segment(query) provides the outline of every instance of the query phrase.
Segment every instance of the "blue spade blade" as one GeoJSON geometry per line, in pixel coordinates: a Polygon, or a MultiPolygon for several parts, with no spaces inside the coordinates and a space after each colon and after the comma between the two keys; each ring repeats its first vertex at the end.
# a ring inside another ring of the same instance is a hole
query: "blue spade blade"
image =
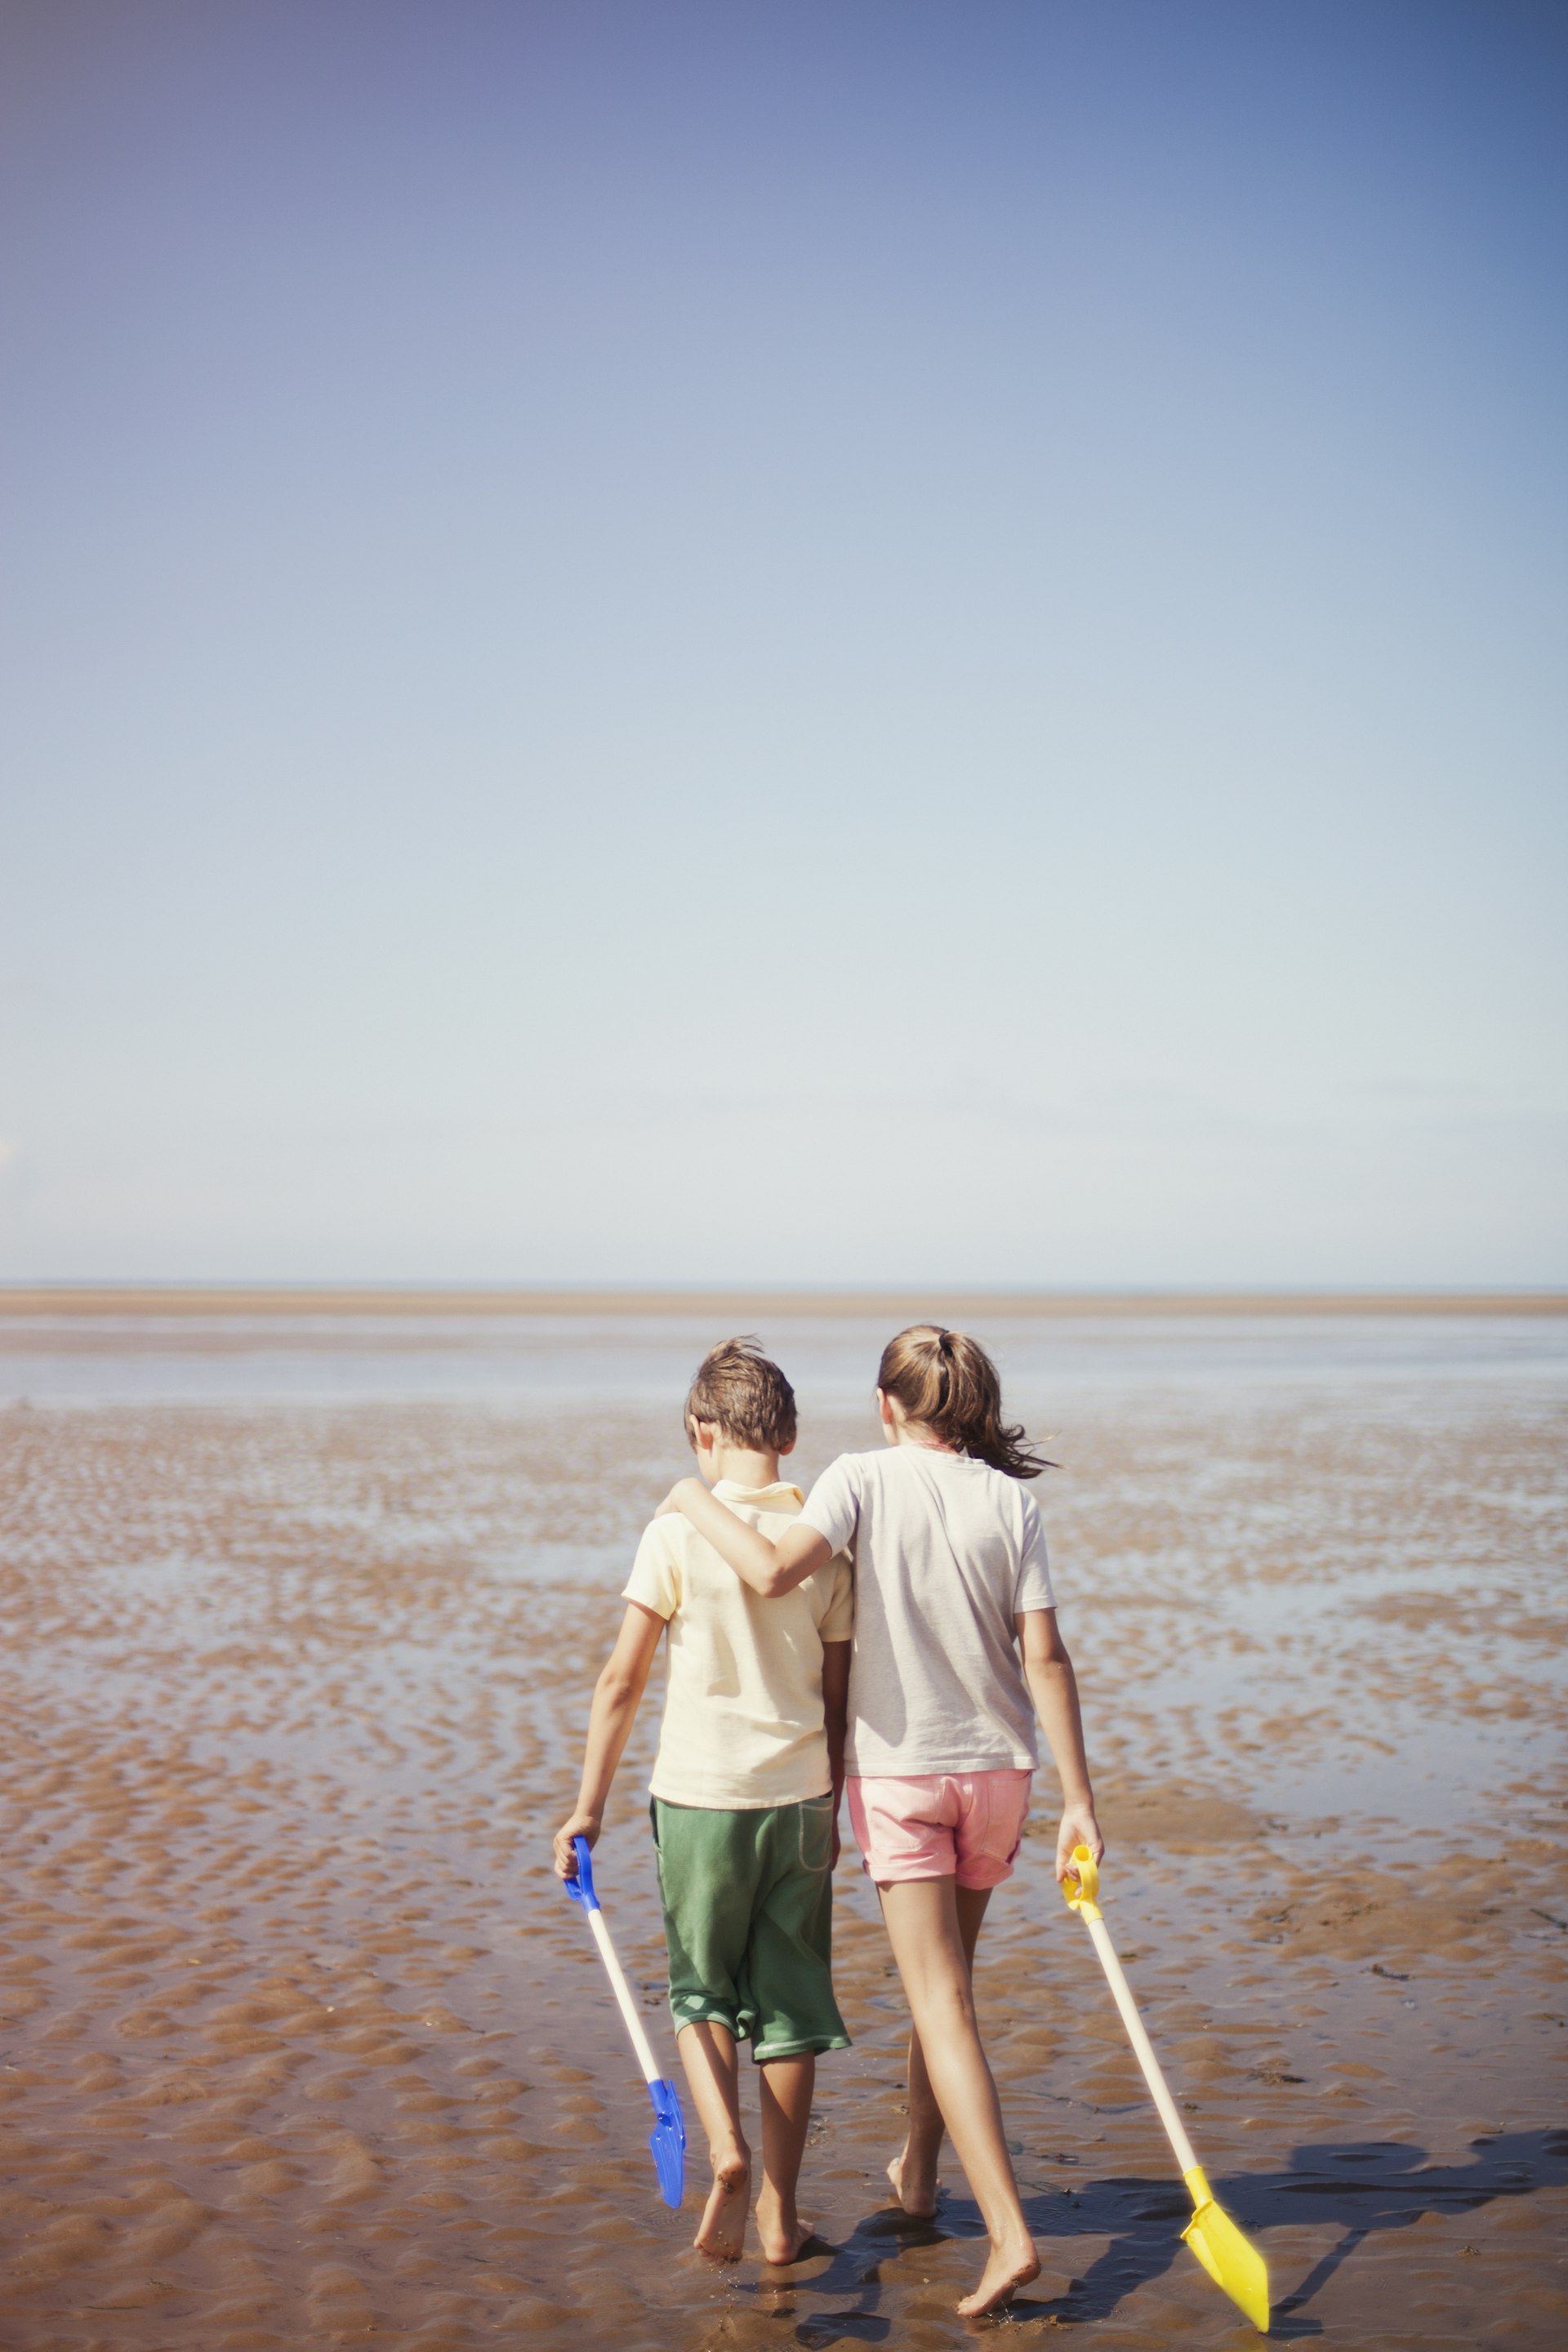
{"type": "Polygon", "coordinates": [[[682,2114],[676,2084],[666,2077],[650,2082],[647,2086],[657,2120],[649,2140],[662,2198],[668,2208],[679,2210],[682,2202],[686,2138],[682,2114]]]}

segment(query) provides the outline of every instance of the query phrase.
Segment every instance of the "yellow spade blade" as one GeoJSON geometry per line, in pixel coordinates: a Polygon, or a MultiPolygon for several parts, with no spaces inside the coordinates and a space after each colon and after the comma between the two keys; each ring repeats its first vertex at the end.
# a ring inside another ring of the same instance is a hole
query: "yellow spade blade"
{"type": "Polygon", "coordinates": [[[1262,2256],[1222,2208],[1210,2198],[1200,2203],[1183,2237],[1213,2281],[1235,2302],[1260,2333],[1268,2333],[1270,2317],[1268,2273],[1262,2256]]]}

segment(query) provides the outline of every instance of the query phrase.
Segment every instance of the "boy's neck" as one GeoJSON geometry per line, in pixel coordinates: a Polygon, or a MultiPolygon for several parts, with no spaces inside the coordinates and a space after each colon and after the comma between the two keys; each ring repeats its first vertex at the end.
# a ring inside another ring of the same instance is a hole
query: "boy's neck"
{"type": "Polygon", "coordinates": [[[779,1455],[775,1453],[753,1450],[728,1444],[721,1436],[710,1450],[700,1449],[699,1463],[703,1477],[710,1486],[725,1481],[751,1490],[764,1489],[779,1483],[779,1455]]]}

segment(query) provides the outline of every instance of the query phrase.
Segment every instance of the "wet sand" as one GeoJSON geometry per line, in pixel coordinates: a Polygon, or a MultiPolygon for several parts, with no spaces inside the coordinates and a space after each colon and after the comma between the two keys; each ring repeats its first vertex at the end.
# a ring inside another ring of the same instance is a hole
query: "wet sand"
{"type": "MultiPolygon", "coordinates": [[[[635,1532],[682,1459],[667,1412],[453,1403],[13,1406],[0,1414],[0,2307],[7,2352],[249,2352],[360,2341],[432,2352],[526,2336],[542,2347],[950,2346],[978,2331],[951,2311],[979,2269],[976,2217],[955,2165],[933,2230],[890,2211],[880,2170],[900,2135],[902,2004],[870,1895],[850,1854],[838,1877],[839,1980],[855,2050],[826,2063],[803,2189],[822,2248],[790,2272],[712,2270],[689,2249],[699,2202],[673,2217],[656,2200],[645,2105],[582,1925],[548,1873],[547,1835],[573,1793],[583,1717],[635,1532]]],[[[1567,1528],[1561,1391],[1521,1383],[1270,1386],[1251,1400],[1171,1387],[1089,1395],[1056,1427],[1046,1507],[1110,1836],[1106,1911],[1211,2179],[1269,2259],[1280,2333],[1362,2347],[1556,2346],[1567,2334],[1568,2108],[1563,2066],[1568,1979],[1561,1591],[1567,1528]]],[[[1000,2326],[1035,2339],[1074,2326],[1104,2348],[1254,2341],[1178,2242],[1184,2199],[1087,1943],[1048,1880],[1048,1786],[1017,1878],[994,1899],[978,1989],[1044,2272],[1000,2326]]],[[[660,2048],[670,2050],[642,1786],[658,1718],[648,1706],[599,1858],[606,1905],[660,2048]]],[[[802,1468],[870,1435],[860,1416],[812,1424],[802,1468]]]]}

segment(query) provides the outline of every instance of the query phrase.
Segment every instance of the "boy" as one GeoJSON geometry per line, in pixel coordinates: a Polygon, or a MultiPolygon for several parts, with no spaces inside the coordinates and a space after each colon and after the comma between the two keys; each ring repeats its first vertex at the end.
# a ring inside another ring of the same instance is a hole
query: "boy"
{"type": "MultiPolygon", "coordinates": [[[[755,2216],[764,2260],[794,2263],[812,2233],[796,2215],[795,2194],[820,2052],[849,2046],[830,1984],[831,1867],[837,1857],[853,1601],[849,1562],[837,1555],[784,1600],[763,1601],[747,1589],[679,1514],[666,1514],[647,1528],[624,1596],[628,1605],[615,1649],[595,1688],[578,1803],[553,1840],[556,1874],[575,1876],[574,1836],[597,1842],[605,1801],[662,1634],[668,1629],[668,1686],[650,1803],[668,1950],[671,2013],[693,2100],[710,2141],[715,2181],[694,2243],[714,2260],[740,2259],[750,2194],[751,2153],[740,2120],[738,2042],[749,2037],[760,2073],[763,2176],[755,2216]]],[[[700,1364],[685,1405],[685,1425],[704,1482],[752,1528],[776,1540],[802,1508],[801,1490],[778,1480],[779,1457],[794,1449],[796,1423],[794,1393],[783,1372],[748,1339],[715,1347],[700,1364]]]]}

